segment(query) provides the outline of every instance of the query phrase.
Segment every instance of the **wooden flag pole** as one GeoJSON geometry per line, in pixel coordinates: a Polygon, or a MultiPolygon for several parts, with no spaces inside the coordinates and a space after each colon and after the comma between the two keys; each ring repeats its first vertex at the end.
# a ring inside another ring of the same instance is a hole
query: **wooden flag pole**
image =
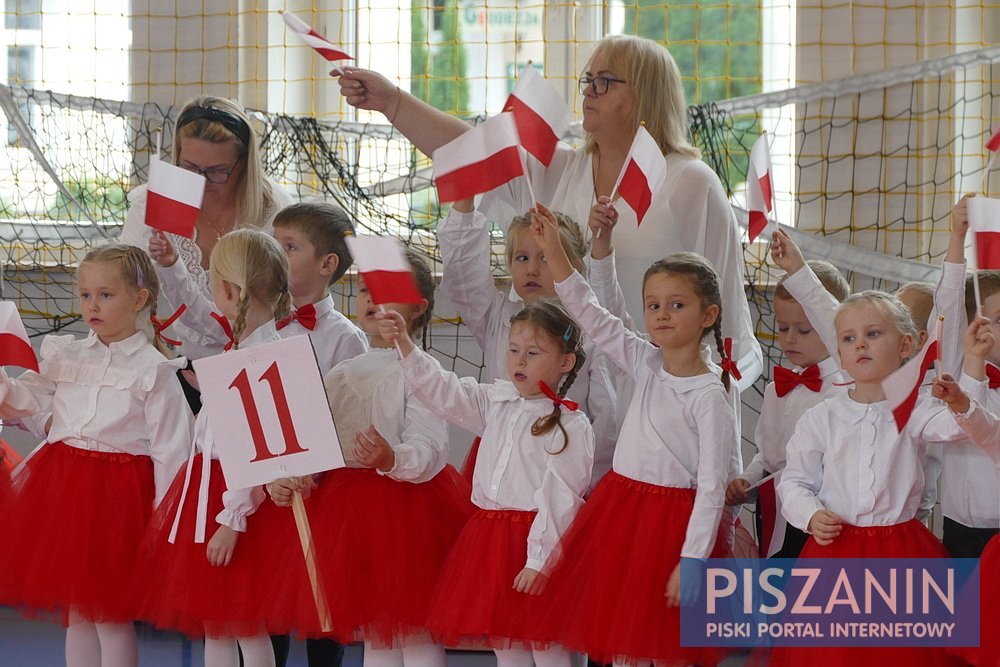
{"type": "Polygon", "coordinates": [[[293,493],[292,502],[292,508],[301,545],[305,560],[308,575],[321,626],[322,632],[332,632],[332,624],[330,612],[324,589],[318,573],[316,552],[312,537],[310,525],[301,493],[297,490],[293,493]]]}

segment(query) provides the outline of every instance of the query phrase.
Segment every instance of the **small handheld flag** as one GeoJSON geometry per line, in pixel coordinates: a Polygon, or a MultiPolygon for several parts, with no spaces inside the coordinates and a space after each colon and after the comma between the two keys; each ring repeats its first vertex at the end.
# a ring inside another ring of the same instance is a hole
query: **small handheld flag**
{"type": "MultiPolygon", "coordinates": [[[[293,31],[298,34],[301,39],[329,62],[344,60],[353,60],[352,56],[338,49],[324,36],[293,14],[283,11],[282,17],[287,26],[293,31]]],[[[334,72],[343,73],[335,65],[334,72]]]]}
{"type": "Polygon", "coordinates": [[[433,152],[433,169],[439,200],[443,202],[453,202],[487,192],[525,173],[522,159],[519,153],[520,141],[514,116],[510,113],[501,113],[472,128],[433,152]]]}
{"type": "Polygon", "coordinates": [[[927,342],[922,350],[882,382],[882,387],[888,402],[892,409],[892,413],[899,432],[903,431],[913,411],[925,374],[933,365],[938,356],[938,340],[934,339],[927,342]]]}
{"type": "Polygon", "coordinates": [[[638,226],[641,222],[651,205],[653,193],[658,189],[665,179],[666,173],[666,163],[662,152],[656,142],[644,126],[640,125],[611,194],[610,198],[614,201],[615,193],[620,194],[622,199],[626,201],[636,214],[638,226]]]}
{"type": "Polygon", "coordinates": [[[390,303],[420,303],[423,299],[414,279],[410,264],[406,257],[403,246],[396,238],[385,236],[348,236],[346,240],[352,257],[369,291],[373,303],[379,305],[390,303]]]}
{"type": "Polygon", "coordinates": [[[749,214],[748,235],[751,242],[766,229],[769,221],[769,214],[773,211],[774,205],[771,164],[766,131],[753,144],[750,155],[746,182],[747,194],[747,207],[749,214]]]}
{"type": "Polygon", "coordinates": [[[513,113],[521,143],[524,148],[546,166],[550,165],[559,139],[567,130],[571,121],[571,113],[564,100],[556,90],[534,68],[530,63],[522,69],[514,88],[503,107],[513,113]]]}
{"type": "Polygon", "coordinates": [[[14,303],[9,301],[0,301],[0,366],[17,366],[38,372],[39,368],[37,358],[30,344],[25,328],[14,303]]]}
{"type": "Polygon", "coordinates": [[[196,223],[203,200],[206,180],[202,175],[163,161],[156,155],[150,159],[145,218],[145,224],[150,227],[189,238],[193,237],[196,223]]]}

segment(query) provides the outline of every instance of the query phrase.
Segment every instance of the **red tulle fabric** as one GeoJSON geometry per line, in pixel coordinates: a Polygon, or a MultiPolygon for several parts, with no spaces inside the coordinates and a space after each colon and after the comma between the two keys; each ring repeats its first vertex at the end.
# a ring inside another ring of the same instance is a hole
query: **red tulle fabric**
{"type": "Polygon", "coordinates": [[[150,518],[155,495],[152,462],[150,457],[88,451],[59,442],[46,445],[32,457],[12,480],[13,495],[8,498],[0,525],[0,573],[0,603],[20,608],[28,614],[51,615],[66,625],[70,608],[93,622],[127,622],[136,618],[128,587],[133,578],[135,558],[143,531],[150,518]]]}
{"type": "Polygon", "coordinates": [[[513,587],[515,579],[524,567],[527,556],[527,538],[536,513],[527,511],[478,509],[466,524],[449,556],[436,590],[429,614],[427,625],[437,640],[450,647],[461,644],[497,648],[532,648],[531,643],[521,638],[530,634],[531,614],[545,594],[537,596],[516,592],[513,587]]]}
{"type": "MultiPolygon", "coordinates": [[[[949,556],[941,543],[920,521],[912,520],[898,525],[871,527],[860,527],[844,524],[840,535],[829,545],[822,546],[810,538],[801,552],[800,558],[936,558],[949,556]]],[[[947,654],[944,648],[925,647],[798,647],[776,648],[767,656],[756,654],[754,663],[760,665],[826,667],[886,667],[891,664],[924,667],[947,666],[961,664],[947,654]]]]}
{"type": "Polygon", "coordinates": [[[478,458],[478,454],[481,442],[481,438],[477,435],[471,444],[461,469],[461,475],[471,487],[473,481],[475,466],[478,458]]]}
{"type": "Polygon", "coordinates": [[[231,562],[227,566],[215,567],[207,559],[208,542],[219,526],[214,517],[223,509],[222,496],[226,488],[219,460],[211,460],[207,520],[206,543],[194,542],[198,494],[202,468],[202,455],[198,454],[194,460],[191,479],[175,542],[171,544],[168,539],[181,497],[186,467],[181,468],[146,531],[139,554],[134,590],[139,618],[159,628],[175,630],[192,637],[233,638],[259,635],[264,632],[272,606],[269,586],[272,579],[279,575],[267,557],[274,552],[269,542],[273,534],[294,532],[293,517],[266,500],[255,513],[247,517],[247,530],[237,538],[231,562]]]}
{"type": "Polygon", "coordinates": [[[317,553],[318,568],[330,609],[333,632],[323,633],[306,573],[301,549],[285,549],[281,570],[289,574],[285,582],[275,582],[275,602],[284,628],[308,637],[331,635],[344,643],[360,638],[380,648],[431,641],[425,627],[429,604],[448,554],[473,509],[470,499],[471,490],[453,466],[448,466],[424,484],[398,481],[369,469],[345,468],[329,472],[306,503],[317,553]]]}
{"type": "Polygon", "coordinates": [[[563,541],[562,560],[553,567],[542,610],[533,620],[535,639],[549,640],[588,654],[591,659],[599,662],[651,660],[656,661],[681,661],[703,665],[715,664],[723,653],[710,649],[680,647],[679,610],[668,606],[665,595],[670,575],[678,565],[695,497],[695,490],[664,487],[637,481],[611,471],[604,477],[580,511],[563,541]]]}
{"type": "Polygon", "coordinates": [[[996,595],[1000,592],[1000,535],[993,537],[987,545],[980,559],[980,646],[955,648],[952,652],[970,664],[980,667],[995,667],[1000,664],[1000,596],[996,595]]]}

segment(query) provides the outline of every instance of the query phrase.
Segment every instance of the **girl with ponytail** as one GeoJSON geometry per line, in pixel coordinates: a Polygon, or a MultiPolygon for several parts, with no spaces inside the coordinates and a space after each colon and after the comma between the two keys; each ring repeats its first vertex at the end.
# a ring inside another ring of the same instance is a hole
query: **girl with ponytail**
{"type": "Polygon", "coordinates": [[[509,379],[486,384],[443,370],[431,356],[415,347],[403,317],[394,311],[378,314],[380,338],[399,347],[408,388],[430,411],[472,432],[483,434],[472,477],[472,500],[476,511],[462,530],[444,565],[427,618],[427,629],[445,645],[473,642],[494,647],[499,667],[531,664],[547,667],[570,667],[570,652],[549,642],[534,643],[523,639],[529,633],[530,611],[546,597],[543,569],[580,507],[590,482],[594,455],[594,434],[589,419],[566,396],[584,362],[580,328],[555,299],[537,299],[511,318],[506,360],[509,379]]]}
{"type": "MultiPolygon", "coordinates": [[[[179,631],[193,637],[205,637],[205,667],[236,664],[240,652],[246,667],[271,667],[276,663],[267,631],[273,608],[266,582],[274,576],[272,536],[280,531],[291,534],[291,517],[270,504],[260,505],[265,498],[263,488],[227,489],[214,446],[214,439],[208,414],[202,411],[196,419],[188,463],[179,471],[148,527],[140,553],[134,593],[139,605],[139,618],[161,628],[179,631]]],[[[232,338],[228,349],[241,349],[279,340],[274,320],[289,314],[288,259],[273,237],[253,229],[239,229],[221,237],[215,245],[210,260],[214,303],[221,313],[196,313],[203,318],[213,317],[232,338]]]]}
{"type": "Polygon", "coordinates": [[[721,333],[721,301],[718,276],[705,259],[691,253],[678,253],[653,264],[643,278],[644,319],[651,340],[644,340],[601,306],[587,282],[571,265],[558,240],[558,232],[550,211],[538,204],[532,229],[549,262],[558,295],[570,314],[585,326],[585,334],[636,383],[616,448],[612,469],[592,493],[563,541],[560,561],[553,564],[547,600],[534,611],[531,640],[557,642],[598,662],[633,662],[715,664],[718,657],[708,650],[680,646],[679,606],[693,601],[697,593],[697,576],[681,576],[682,567],[711,556],[724,506],[732,446],[736,438],[735,415],[727,391],[729,374],[724,360],[722,378],[701,356],[702,339],[712,334],[725,360],[721,333]]]}

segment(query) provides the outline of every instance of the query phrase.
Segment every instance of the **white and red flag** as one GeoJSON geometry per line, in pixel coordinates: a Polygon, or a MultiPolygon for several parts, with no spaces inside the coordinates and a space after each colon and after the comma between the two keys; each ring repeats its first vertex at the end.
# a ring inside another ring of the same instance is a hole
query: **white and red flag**
{"type": "Polygon", "coordinates": [[[550,165],[558,141],[569,127],[571,120],[571,113],[564,99],[537,71],[530,63],[522,69],[514,88],[504,105],[504,109],[513,113],[522,145],[526,150],[546,166],[550,165]]]}
{"type": "Polygon", "coordinates": [[[613,201],[616,193],[636,212],[637,224],[641,224],[643,218],[651,205],[653,194],[665,180],[666,164],[663,154],[656,142],[644,126],[640,125],[610,197],[613,201]]]}
{"type": "Polygon", "coordinates": [[[990,137],[985,146],[986,149],[991,152],[997,152],[1000,148],[1000,124],[997,124],[993,129],[990,137]]]}
{"type": "Polygon", "coordinates": [[[28,338],[25,328],[14,303],[9,301],[1,301],[0,306],[0,366],[16,366],[35,371],[39,370],[37,358],[28,338]]]}
{"type": "Polygon", "coordinates": [[[510,113],[501,113],[472,128],[433,153],[433,170],[439,201],[444,202],[453,202],[487,192],[525,173],[523,163],[519,153],[520,141],[514,116],[510,113]]]}
{"type": "Polygon", "coordinates": [[[977,196],[967,199],[969,228],[975,235],[977,269],[1000,269],[1000,199],[977,196]]]}
{"type": "Polygon", "coordinates": [[[150,160],[145,220],[146,225],[159,230],[191,238],[194,233],[195,225],[202,203],[206,180],[201,174],[195,173],[163,161],[154,155],[150,160]]]}
{"type": "Polygon", "coordinates": [[[373,303],[379,305],[390,303],[420,303],[423,298],[415,282],[410,264],[405,254],[404,247],[397,238],[385,236],[350,236],[346,239],[352,258],[368,289],[373,303]]]}
{"type": "Polygon", "coordinates": [[[769,221],[769,215],[774,207],[772,170],[766,131],[754,143],[750,152],[746,183],[747,193],[747,208],[749,212],[748,235],[751,242],[765,230],[769,221]]]}
{"type": "Polygon", "coordinates": [[[328,61],[352,60],[353,57],[337,48],[324,36],[296,16],[287,12],[283,12],[282,17],[287,26],[298,35],[308,45],[316,51],[328,61]]]}
{"type": "Polygon", "coordinates": [[[938,357],[939,341],[935,338],[926,343],[921,351],[883,381],[882,386],[886,399],[891,407],[898,431],[902,432],[912,413],[926,372],[933,366],[938,357]]]}

